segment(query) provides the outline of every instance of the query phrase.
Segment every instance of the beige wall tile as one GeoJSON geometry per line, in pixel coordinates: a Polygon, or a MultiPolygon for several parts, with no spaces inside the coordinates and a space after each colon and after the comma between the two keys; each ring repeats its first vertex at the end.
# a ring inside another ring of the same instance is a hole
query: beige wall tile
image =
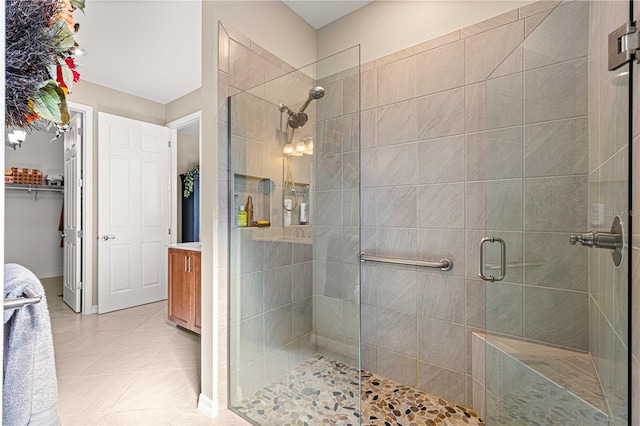
{"type": "Polygon", "coordinates": [[[465,28],[461,29],[461,37],[466,38],[513,22],[518,20],[518,10],[512,10],[514,11],[507,12],[501,15],[489,19],[465,28]]]}
{"type": "Polygon", "coordinates": [[[464,85],[464,63],[465,59],[464,50],[464,41],[459,41],[436,49],[430,50],[416,56],[416,95],[421,96],[456,88],[464,85]]]}
{"type": "Polygon", "coordinates": [[[429,363],[418,361],[418,388],[432,394],[440,396],[460,404],[466,404],[466,375],[458,372],[437,366],[429,363]]]}
{"type": "Polygon", "coordinates": [[[381,67],[377,69],[377,105],[381,106],[414,98],[416,93],[416,56],[411,57],[397,61],[381,67]]]}
{"type": "Polygon", "coordinates": [[[472,36],[466,39],[466,84],[472,84],[485,80],[520,44],[523,40],[524,36],[524,21],[518,21],[472,36]]]}
{"type": "Polygon", "coordinates": [[[422,140],[456,135],[464,133],[464,90],[462,88],[418,98],[416,101],[416,115],[418,138],[422,140]]]}

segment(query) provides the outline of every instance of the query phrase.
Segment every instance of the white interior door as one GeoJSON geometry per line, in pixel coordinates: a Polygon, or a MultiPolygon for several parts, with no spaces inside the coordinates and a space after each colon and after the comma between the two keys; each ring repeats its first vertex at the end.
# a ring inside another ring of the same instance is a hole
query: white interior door
{"type": "Polygon", "coordinates": [[[72,129],[64,134],[64,168],[65,180],[64,203],[64,225],[63,230],[64,234],[63,267],[63,301],[76,312],[81,312],[81,292],[82,239],[80,235],[82,228],[81,224],[82,192],[82,119],[81,114],[75,114],[70,123],[72,129]]]}
{"type": "Polygon", "coordinates": [[[166,246],[170,241],[170,210],[169,129],[165,127],[99,112],[98,165],[98,314],[161,300],[167,298],[166,246]]]}

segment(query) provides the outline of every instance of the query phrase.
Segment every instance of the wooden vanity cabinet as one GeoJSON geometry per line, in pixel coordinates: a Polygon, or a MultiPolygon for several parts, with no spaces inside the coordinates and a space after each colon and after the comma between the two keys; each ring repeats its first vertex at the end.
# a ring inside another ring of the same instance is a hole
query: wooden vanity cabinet
{"type": "Polygon", "coordinates": [[[200,334],[201,326],[200,298],[201,296],[201,253],[197,251],[169,248],[168,253],[168,320],[182,327],[200,334]]]}

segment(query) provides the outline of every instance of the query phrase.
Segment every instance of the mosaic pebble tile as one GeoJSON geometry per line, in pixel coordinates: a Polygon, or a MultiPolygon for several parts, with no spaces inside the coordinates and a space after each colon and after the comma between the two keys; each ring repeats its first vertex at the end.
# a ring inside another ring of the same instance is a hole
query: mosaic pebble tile
{"type": "Polygon", "coordinates": [[[256,392],[252,397],[245,399],[234,405],[235,410],[262,426],[302,426],[325,425],[355,426],[360,424],[376,426],[469,425],[480,425],[484,424],[473,410],[407,386],[329,359],[321,355],[317,355],[302,363],[287,376],[271,383],[256,392]],[[362,383],[362,396],[359,391],[360,379],[362,383]]]}

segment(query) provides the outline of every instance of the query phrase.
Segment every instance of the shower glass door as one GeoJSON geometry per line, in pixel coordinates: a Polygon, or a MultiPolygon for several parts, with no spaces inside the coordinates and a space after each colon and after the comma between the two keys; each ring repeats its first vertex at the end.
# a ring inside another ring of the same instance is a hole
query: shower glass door
{"type": "Polygon", "coordinates": [[[607,65],[607,35],[629,20],[629,1],[580,2],[550,4],[513,24],[513,32],[498,41],[501,59],[468,99],[485,110],[467,136],[467,170],[474,173],[467,186],[469,267],[471,283],[485,288],[485,330],[473,333],[471,346],[473,369],[473,396],[484,400],[482,417],[491,425],[542,424],[628,425],[628,349],[629,119],[629,64],[610,72],[607,65]]]}
{"type": "MultiPolygon", "coordinates": [[[[360,281],[358,255],[360,245],[359,150],[360,106],[359,47],[355,47],[305,67],[279,76],[265,83],[237,93],[229,98],[229,302],[229,407],[253,423],[262,425],[299,424],[360,424],[360,418],[360,281]]],[[[232,56],[242,50],[232,38],[230,63],[237,59],[232,56]]],[[[276,73],[276,66],[267,60],[265,71],[276,73]]]]}

